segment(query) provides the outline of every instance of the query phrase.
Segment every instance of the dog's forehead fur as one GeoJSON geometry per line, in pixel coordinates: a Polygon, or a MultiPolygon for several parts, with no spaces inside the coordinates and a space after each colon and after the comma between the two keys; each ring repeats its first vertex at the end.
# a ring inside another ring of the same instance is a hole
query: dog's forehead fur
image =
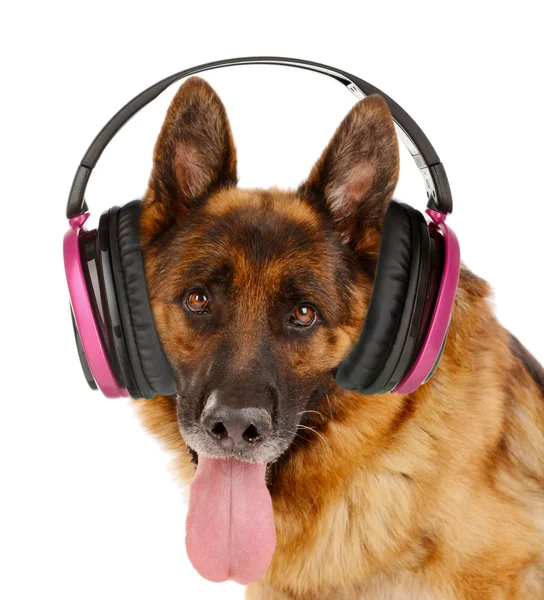
{"type": "Polygon", "coordinates": [[[355,282],[360,276],[356,262],[324,215],[293,192],[277,190],[248,190],[232,188],[220,190],[210,197],[204,205],[189,212],[184,222],[170,232],[167,241],[163,240],[158,251],[157,269],[152,287],[153,293],[166,301],[173,301],[188,284],[227,283],[239,302],[244,302],[243,294],[250,290],[255,303],[259,299],[269,301],[279,296],[290,295],[318,303],[331,319],[338,320],[345,316],[345,305],[357,295],[355,282]]]}

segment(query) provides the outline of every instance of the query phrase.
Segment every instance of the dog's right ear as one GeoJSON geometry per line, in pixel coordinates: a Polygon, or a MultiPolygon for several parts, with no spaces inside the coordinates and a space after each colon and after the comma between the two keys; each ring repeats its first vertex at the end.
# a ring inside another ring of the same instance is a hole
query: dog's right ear
{"type": "Polygon", "coordinates": [[[236,163],[236,151],[226,111],[218,95],[206,81],[198,77],[191,77],[181,86],[170,105],[154,149],[153,166],[148,188],[143,200],[140,224],[141,241],[145,244],[163,233],[191,208],[197,206],[218,187],[227,187],[237,184],[236,163]]]}

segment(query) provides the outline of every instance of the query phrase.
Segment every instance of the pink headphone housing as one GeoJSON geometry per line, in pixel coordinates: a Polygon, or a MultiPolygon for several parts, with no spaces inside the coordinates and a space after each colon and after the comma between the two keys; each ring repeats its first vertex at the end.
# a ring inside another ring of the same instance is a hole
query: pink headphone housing
{"type": "Polygon", "coordinates": [[[428,379],[441,355],[450,320],[457,288],[460,270],[460,246],[456,235],[445,223],[446,215],[428,208],[426,212],[441,231],[444,239],[444,263],[443,274],[439,289],[438,296],[427,334],[419,354],[411,368],[392,391],[399,394],[411,393],[428,379]]]}
{"type": "Polygon", "coordinates": [[[106,397],[111,398],[128,397],[128,392],[117,383],[105,352],[93,311],[81,261],[79,242],[80,235],[84,225],[90,214],[88,212],[68,220],[70,227],[64,236],[63,249],[65,269],[73,315],[87,361],[93,377],[99,388],[106,397]]]}

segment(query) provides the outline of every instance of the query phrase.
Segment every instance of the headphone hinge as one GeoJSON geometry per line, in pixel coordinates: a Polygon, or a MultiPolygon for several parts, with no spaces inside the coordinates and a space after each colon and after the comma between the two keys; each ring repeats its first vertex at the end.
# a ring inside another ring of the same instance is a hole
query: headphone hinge
{"type": "Polygon", "coordinates": [[[453,209],[453,204],[450,186],[443,164],[441,162],[420,169],[424,179],[426,187],[428,200],[427,204],[427,208],[447,215],[451,213],[453,209]]]}

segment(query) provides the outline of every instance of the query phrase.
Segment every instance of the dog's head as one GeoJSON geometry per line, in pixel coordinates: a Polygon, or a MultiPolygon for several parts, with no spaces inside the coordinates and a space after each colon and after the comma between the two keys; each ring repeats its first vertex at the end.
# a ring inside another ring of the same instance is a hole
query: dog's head
{"type": "Polygon", "coordinates": [[[199,454],[211,457],[235,457],[249,462],[272,463],[289,447],[304,419],[335,388],[334,372],[360,334],[370,295],[381,224],[398,178],[399,164],[398,143],[389,109],[381,96],[373,95],[357,103],[339,127],[305,182],[295,191],[241,189],[237,187],[236,152],[226,112],[218,96],[204,80],[193,77],[183,84],[172,102],[155,147],[153,169],[141,216],[141,235],[149,294],[158,333],[178,381],[177,411],[180,428],[187,445],[199,454]]]}

